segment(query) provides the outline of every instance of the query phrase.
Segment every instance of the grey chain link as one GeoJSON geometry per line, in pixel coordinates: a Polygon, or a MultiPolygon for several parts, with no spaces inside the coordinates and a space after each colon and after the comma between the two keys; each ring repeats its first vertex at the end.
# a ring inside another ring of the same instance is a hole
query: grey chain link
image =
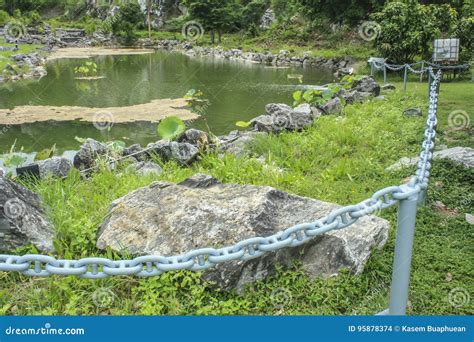
{"type": "MultiPolygon", "coordinates": [[[[267,237],[254,237],[243,240],[231,246],[220,248],[203,248],[190,251],[184,254],[166,257],[157,255],[140,256],[130,260],[111,260],[106,258],[94,257],[75,260],[63,260],[45,255],[0,255],[0,271],[11,272],[19,272],[28,276],[45,277],[53,275],[67,276],[71,275],[91,279],[97,279],[115,276],[132,275],[142,277],[156,276],[169,271],[183,270],[200,271],[225,262],[240,260],[244,261],[257,258],[268,252],[274,251],[287,247],[293,247],[301,245],[319,235],[335,230],[343,229],[352,225],[362,217],[390,207],[419,193],[427,187],[436,132],[438,97],[438,87],[441,76],[440,69],[433,78],[430,91],[430,104],[426,130],[417,171],[409,183],[398,186],[391,186],[375,192],[371,197],[355,205],[350,205],[334,210],[328,215],[314,222],[299,224],[267,237]]],[[[428,70],[433,73],[431,66],[428,70]]]]}

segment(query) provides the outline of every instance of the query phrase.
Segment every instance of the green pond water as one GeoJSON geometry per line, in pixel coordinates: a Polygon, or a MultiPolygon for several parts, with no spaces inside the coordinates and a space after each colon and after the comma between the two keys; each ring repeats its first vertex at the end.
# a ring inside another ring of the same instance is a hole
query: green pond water
{"type": "MultiPolygon", "coordinates": [[[[272,102],[292,103],[291,95],[296,89],[325,84],[333,80],[332,72],[324,69],[293,67],[289,68],[274,68],[256,64],[250,64],[207,58],[192,58],[179,53],[158,51],[150,55],[110,56],[93,58],[98,66],[99,74],[106,78],[93,81],[79,81],[75,79],[74,67],[84,64],[85,60],[62,60],[51,62],[47,65],[48,75],[38,81],[24,81],[0,85],[0,108],[12,108],[16,106],[31,105],[103,107],[127,106],[149,102],[154,99],[183,97],[190,89],[201,90],[211,103],[204,114],[198,119],[192,122],[190,126],[211,131],[217,135],[225,134],[236,128],[235,121],[248,120],[263,113],[265,105],[272,102]],[[288,78],[289,74],[303,74],[302,83],[297,79],[288,78]]],[[[138,143],[145,145],[150,142],[159,140],[156,134],[156,124],[144,122],[124,124],[114,124],[110,130],[98,130],[92,123],[73,122],[45,122],[10,126],[0,125],[0,154],[8,152],[15,139],[17,149],[23,147],[26,154],[48,148],[55,144],[59,153],[70,150],[77,150],[80,145],[73,137],[90,137],[101,141],[124,140],[127,144],[138,143]]]]}

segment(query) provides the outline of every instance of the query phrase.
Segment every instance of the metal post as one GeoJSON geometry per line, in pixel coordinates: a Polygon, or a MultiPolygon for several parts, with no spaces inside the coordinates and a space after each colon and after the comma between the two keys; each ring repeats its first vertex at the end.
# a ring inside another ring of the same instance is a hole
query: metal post
{"type": "Polygon", "coordinates": [[[428,99],[430,98],[431,84],[432,81],[431,74],[429,71],[429,70],[427,71],[428,75],[428,99]]]}
{"type": "Polygon", "coordinates": [[[407,65],[405,65],[404,70],[403,88],[404,93],[406,93],[407,83],[407,65]]]}
{"type": "Polygon", "coordinates": [[[370,63],[371,67],[371,76],[375,75],[374,74],[374,63],[372,62],[370,63]]]}
{"type": "Polygon", "coordinates": [[[384,71],[383,69],[384,77],[384,84],[388,83],[387,82],[387,69],[385,63],[384,66],[384,71]]]}
{"type": "Polygon", "coordinates": [[[407,199],[400,201],[398,216],[398,220],[393,267],[392,280],[390,298],[389,315],[405,315],[408,301],[411,263],[417,208],[417,203],[418,195],[414,195],[407,199]]]}
{"type": "Polygon", "coordinates": [[[424,65],[424,61],[422,61],[421,63],[421,67],[420,71],[421,69],[420,78],[420,82],[424,81],[423,80],[423,75],[424,65]]]}

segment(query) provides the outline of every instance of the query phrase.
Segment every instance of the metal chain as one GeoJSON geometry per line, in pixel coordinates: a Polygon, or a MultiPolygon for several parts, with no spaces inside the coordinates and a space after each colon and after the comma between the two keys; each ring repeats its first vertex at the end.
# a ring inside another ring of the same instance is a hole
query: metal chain
{"type": "Polygon", "coordinates": [[[441,77],[441,70],[434,75],[431,66],[428,71],[433,75],[430,93],[430,104],[426,130],[417,171],[409,183],[399,186],[391,186],[375,192],[371,197],[355,205],[350,205],[334,210],[328,215],[314,222],[299,224],[267,237],[253,237],[239,242],[234,245],[221,248],[204,248],[193,250],[184,254],[173,256],[147,255],[128,260],[112,260],[104,258],[94,257],[75,260],[63,260],[44,255],[26,255],[22,256],[8,255],[0,255],[0,271],[11,272],[19,272],[25,275],[43,277],[54,275],[66,276],[70,275],[93,279],[105,278],[109,276],[132,275],[143,277],[156,276],[168,271],[185,270],[200,271],[225,262],[239,260],[245,261],[259,257],[268,252],[274,251],[287,247],[294,247],[305,243],[317,236],[331,231],[343,229],[352,225],[362,217],[390,207],[419,193],[427,187],[436,132],[438,97],[438,87],[441,77]]]}

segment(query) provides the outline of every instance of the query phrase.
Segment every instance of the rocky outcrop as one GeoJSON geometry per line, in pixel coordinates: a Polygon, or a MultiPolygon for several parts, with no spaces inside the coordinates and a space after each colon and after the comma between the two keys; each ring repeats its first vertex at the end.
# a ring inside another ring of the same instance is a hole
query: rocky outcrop
{"type": "Polygon", "coordinates": [[[199,151],[197,147],[188,143],[181,143],[173,141],[168,141],[162,140],[155,143],[152,143],[147,146],[148,154],[155,154],[159,157],[164,161],[175,161],[182,165],[188,165],[194,161],[195,161],[199,153],[199,151]]]}
{"type": "Polygon", "coordinates": [[[82,171],[89,169],[95,166],[98,158],[101,157],[106,156],[112,152],[106,147],[106,145],[93,139],[89,138],[82,144],[80,149],[74,158],[74,166],[78,169],[82,171]]]}
{"type": "Polygon", "coordinates": [[[137,162],[132,164],[127,167],[126,171],[130,172],[133,171],[140,175],[144,176],[153,175],[157,176],[161,174],[163,170],[160,165],[157,164],[149,161],[144,161],[140,162],[137,162]]]}
{"type": "Polygon", "coordinates": [[[27,246],[32,244],[41,251],[46,252],[50,252],[54,251],[53,245],[54,231],[53,225],[47,219],[40,200],[36,194],[25,188],[5,178],[0,177],[0,251],[6,252],[13,251],[17,248],[27,246]]]}
{"type": "Polygon", "coordinates": [[[224,152],[238,156],[248,154],[248,149],[250,144],[259,136],[265,135],[265,132],[251,131],[243,131],[233,130],[227,136],[218,136],[219,142],[216,146],[220,152],[224,152]]]}
{"type": "MultiPolygon", "coordinates": [[[[455,147],[438,151],[433,153],[433,158],[440,159],[448,159],[452,161],[463,165],[467,168],[474,168],[474,149],[467,147],[455,147]]],[[[390,171],[398,170],[405,167],[417,165],[420,160],[420,157],[402,157],[398,162],[386,169],[390,171]]]]}
{"type": "MultiPolygon", "coordinates": [[[[150,254],[168,256],[182,254],[198,248],[229,246],[248,238],[269,236],[299,223],[312,222],[338,208],[337,205],[288,194],[267,186],[223,184],[211,177],[204,175],[197,175],[178,184],[164,181],[156,182],[149,186],[137,190],[115,201],[112,205],[107,219],[103,224],[98,234],[97,247],[101,249],[111,248],[117,251],[141,255],[150,254]]],[[[371,216],[362,218],[348,229],[333,231],[315,238],[302,246],[283,249],[249,261],[235,261],[221,264],[203,273],[203,278],[214,282],[223,289],[234,289],[238,292],[242,292],[246,284],[263,279],[274,271],[277,264],[288,266],[298,260],[303,263],[303,268],[312,276],[332,276],[342,268],[347,268],[356,274],[361,272],[373,249],[383,246],[388,236],[389,223],[385,220],[371,216]]]]}
{"type": "Polygon", "coordinates": [[[285,130],[301,130],[313,124],[314,116],[310,106],[300,106],[295,110],[291,107],[285,104],[268,104],[265,109],[267,114],[256,117],[250,122],[255,130],[268,133],[278,133],[285,130]]]}
{"type": "Polygon", "coordinates": [[[210,137],[208,133],[200,130],[194,129],[187,129],[179,139],[179,142],[182,142],[191,144],[195,146],[199,149],[201,150],[205,150],[208,148],[211,141],[210,137]]]}
{"type": "Polygon", "coordinates": [[[371,77],[369,76],[364,76],[359,80],[355,80],[352,87],[355,90],[359,92],[365,93],[369,93],[373,96],[375,97],[380,95],[381,86],[371,77]]]}
{"type": "Polygon", "coordinates": [[[62,178],[67,177],[73,166],[70,160],[66,158],[62,157],[53,157],[48,159],[36,162],[39,168],[40,178],[45,178],[50,176],[62,178]]]}

